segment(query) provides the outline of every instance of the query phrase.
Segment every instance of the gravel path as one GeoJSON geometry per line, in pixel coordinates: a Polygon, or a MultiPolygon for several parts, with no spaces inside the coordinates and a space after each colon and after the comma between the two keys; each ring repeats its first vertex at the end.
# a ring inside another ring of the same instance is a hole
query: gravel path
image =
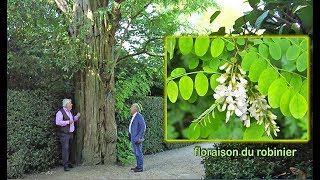
{"type": "Polygon", "coordinates": [[[198,156],[193,156],[193,148],[196,146],[200,146],[204,148],[212,148],[214,144],[206,143],[202,143],[200,144],[196,144],[177,149],[170,150],[150,155],[145,155],[144,162],[144,172],[138,172],[136,173],[130,170],[131,166],[126,167],[115,165],[107,165],[85,166],[79,166],[75,167],[68,172],[64,172],[62,167],[58,167],[50,170],[50,171],[37,174],[28,175],[23,179],[204,179],[204,168],[201,162],[202,158],[198,156]]]}

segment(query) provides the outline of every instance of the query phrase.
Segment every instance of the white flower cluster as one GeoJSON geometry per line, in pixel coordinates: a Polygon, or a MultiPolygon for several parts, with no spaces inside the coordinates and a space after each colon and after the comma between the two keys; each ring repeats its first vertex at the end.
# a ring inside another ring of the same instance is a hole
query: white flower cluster
{"type": "Polygon", "coordinates": [[[247,80],[242,76],[245,75],[245,71],[243,71],[239,65],[237,67],[240,73],[236,73],[232,71],[230,71],[233,65],[226,62],[225,64],[218,68],[221,70],[225,70],[226,72],[216,79],[220,84],[215,89],[214,97],[219,103],[223,104],[221,110],[224,111],[227,109],[226,116],[226,122],[229,122],[230,116],[234,113],[243,121],[245,126],[248,127],[250,126],[250,118],[248,115],[247,109],[248,105],[247,101],[246,101],[248,97],[246,93],[247,92],[246,88],[247,80]]]}
{"type": "Polygon", "coordinates": [[[279,128],[276,124],[275,120],[277,117],[267,108],[270,108],[264,96],[256,94],[251,95],[253,96],[248,97],[247,92],[247,87],[246,72],[242,70],[240,65],[235,66],[233,63],[228,63],[228,62],[218,68],[225,71],[220,77],[216,79],[220,84],[215,88],[213,96],[218,103],[222,104],[221,112],[227,110],[226,115],[226,124],[234,112],[243,122],[245,127],[250,127],[250,117],[256,118],[257,124],[261,125],[264,121],[265,122],[265,130],[269,137],[270,135],[271,128],[275,136],[277,136],[277,132],[280,132],[279,128]],[[270,121],[265,121],[266,119],[270,121]]]}
{"type": "Polygon", "coordinates": [[[265,96],[261,95],[255,95],[248,98],[250,106],[251,107],[247,110],[250,112],[250,116],[255,118],[257,120],[257,124],[261,125],[264,122],[265,122],[264,126],[266,132],[269,137],[271,129],[273,130],[273,134],[276,136],[277,136],[277,132],[281,131],[280,130],[275,121],[275,120],[277,117],[277,116],[273,114],[270,110],[268,110],[270,107],[267,103],[265,96]],[[268,118],[269,122],[268,122],[263,121],[268,118]]]}

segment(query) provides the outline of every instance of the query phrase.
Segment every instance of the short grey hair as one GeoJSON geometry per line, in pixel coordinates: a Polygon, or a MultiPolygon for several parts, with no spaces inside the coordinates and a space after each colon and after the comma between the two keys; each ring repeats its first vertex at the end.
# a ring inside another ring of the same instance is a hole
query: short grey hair
{"type": "Polygon", "coordinates": [[[138,113],[139,111],[140,113],[140,107],[138,103],[133,103],[132,105],[136,107],[138,113]]]}
{"type": "Polygon", "coordinates": [[[70,99],[63,99],[63,106],[67,106],[65,105],[73,100],[70,99]]]}

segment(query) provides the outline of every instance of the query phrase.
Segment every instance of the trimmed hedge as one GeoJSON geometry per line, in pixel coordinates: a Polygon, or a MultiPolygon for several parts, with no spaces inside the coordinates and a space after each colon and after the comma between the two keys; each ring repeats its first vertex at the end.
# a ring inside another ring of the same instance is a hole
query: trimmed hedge
{"type": "Polygon", "coordinates": [[[299,169],[306,173],[308,179],[313,177],[313,165],[312,144],[256,144],[235,144],[221,143],[219,146],[220,150],[222,149],[226,150],[231,149],[238,149],[238,152],[246,148],[254,150],[255,153],[257,149],[267,149],[268,147],[272,149],[275,147],[278,149],[283,149],[284,147],[287,149],[297,149],[295,156],[274,156],[270,157],[266,156],[265,157],[259,156],[223,156],[204,156],[203,160],[205,171],[205,178],[208,179],[277,179],[279,178],[284,179],[289,179],[296,178],[296,175],[292,174],[289,168],[294,167],[299,169]]]}
{"type": "Polygon", "coordinates": [[[56,165],[59,156],[57,148],[57,141],[54,130],[55,130],[53,118],[55,111],[53,107],[52,97],[40,90],[30,91],[18,91],[9,89],[7,96],[7,152],[7,178],[16,178],[20,177],[25,173],[36,172],[46,170],[56,165]]]}
{"type": "Polygon", "coordinates": [[[145,154],[151,154],[159,152],[166,150],[171,149],[182,147],[183,147],[190,144],[188,144],[182,143],[184,144],[174,143],[165,143],[164,140],[164,111],[163,107],[164,107],[163,97],[147,96],[143,96],[145,97],[140,97],[134,100],[133,98],[132,103],[136,102],[140,104],[142,106],[142,110],[141,112],[145,119],[147,128],[146,131],[145,137],[145,141],[143,145],[143,149],[145,154]]]}
{"type": "Polygon", "coordinates": [[[146,125],[145,140],[143,144],[143,150],[145,154],[150,154],[162,151],[164,150],[163,137],[163,98],[161,97],[142,97],[137,100],[137,102],[142,106],[141,109],[141,113],[144,117],[146,125]]]}
{"type": "MultiPolygon", "coordinates": [[[[183,147],[191,144],[167,143],[164,142],[164,123],[163,98],[161,97],[149,96],[140,97],[132,98],[128,104],[127,102],[127,106],[130,107],[132,103],[138,103],[142,106],[141,109],[141,113],[144,117],[147,126],[145,136],[145,140],[143,144],[143,148],[144,154],[151,154],[164,151],[170,149],[178,148],[183,147]]],[[[121,124],[118,127],[118,141],[117,148],[118,160],[120,163],[125,165],[129,163],[128,159],[131,159],[132,154],[131,151],[131,144],[128,146],[129,141],[126,135],[128,134],[128,126],[130,122],[130,119],[128,119],[127,123],[121,124]],[[123,149],[124,146],[128,147],[128,151],[123,149]],[[129,157],[124,159],[123,157],[129,157]]],[[[128,112],[129,114],[129,107],[128,112]]]]}

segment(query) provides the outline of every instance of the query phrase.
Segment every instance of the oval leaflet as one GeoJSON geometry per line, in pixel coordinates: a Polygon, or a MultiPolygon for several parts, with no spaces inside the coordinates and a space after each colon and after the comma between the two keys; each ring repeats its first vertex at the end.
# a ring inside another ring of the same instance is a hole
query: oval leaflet
{"type": "Polygon", "coordinates": [[[188,76],[182,76],[184,77],[180,78],[179,83],[179,88],[181,97],[185,100],[189,100],[192,94],[193,90],[193,83],[192,79],[188,76]]]}
{"type": "Polygon", "coordinates": [[[173,81],[169,81],[168,85],[167,86],[167,92],[169,100],[173,103],[175,103],[177,99],[178,95],[178,88],[177,84],[173,81]]]}
{"type": "Polygon", "coordinates": [[[195,78],[195,88],[199,96],[203,96],[207,93],[208,89],[208,78],[202,73],[197,73],[196,77],[195,78]]]}

